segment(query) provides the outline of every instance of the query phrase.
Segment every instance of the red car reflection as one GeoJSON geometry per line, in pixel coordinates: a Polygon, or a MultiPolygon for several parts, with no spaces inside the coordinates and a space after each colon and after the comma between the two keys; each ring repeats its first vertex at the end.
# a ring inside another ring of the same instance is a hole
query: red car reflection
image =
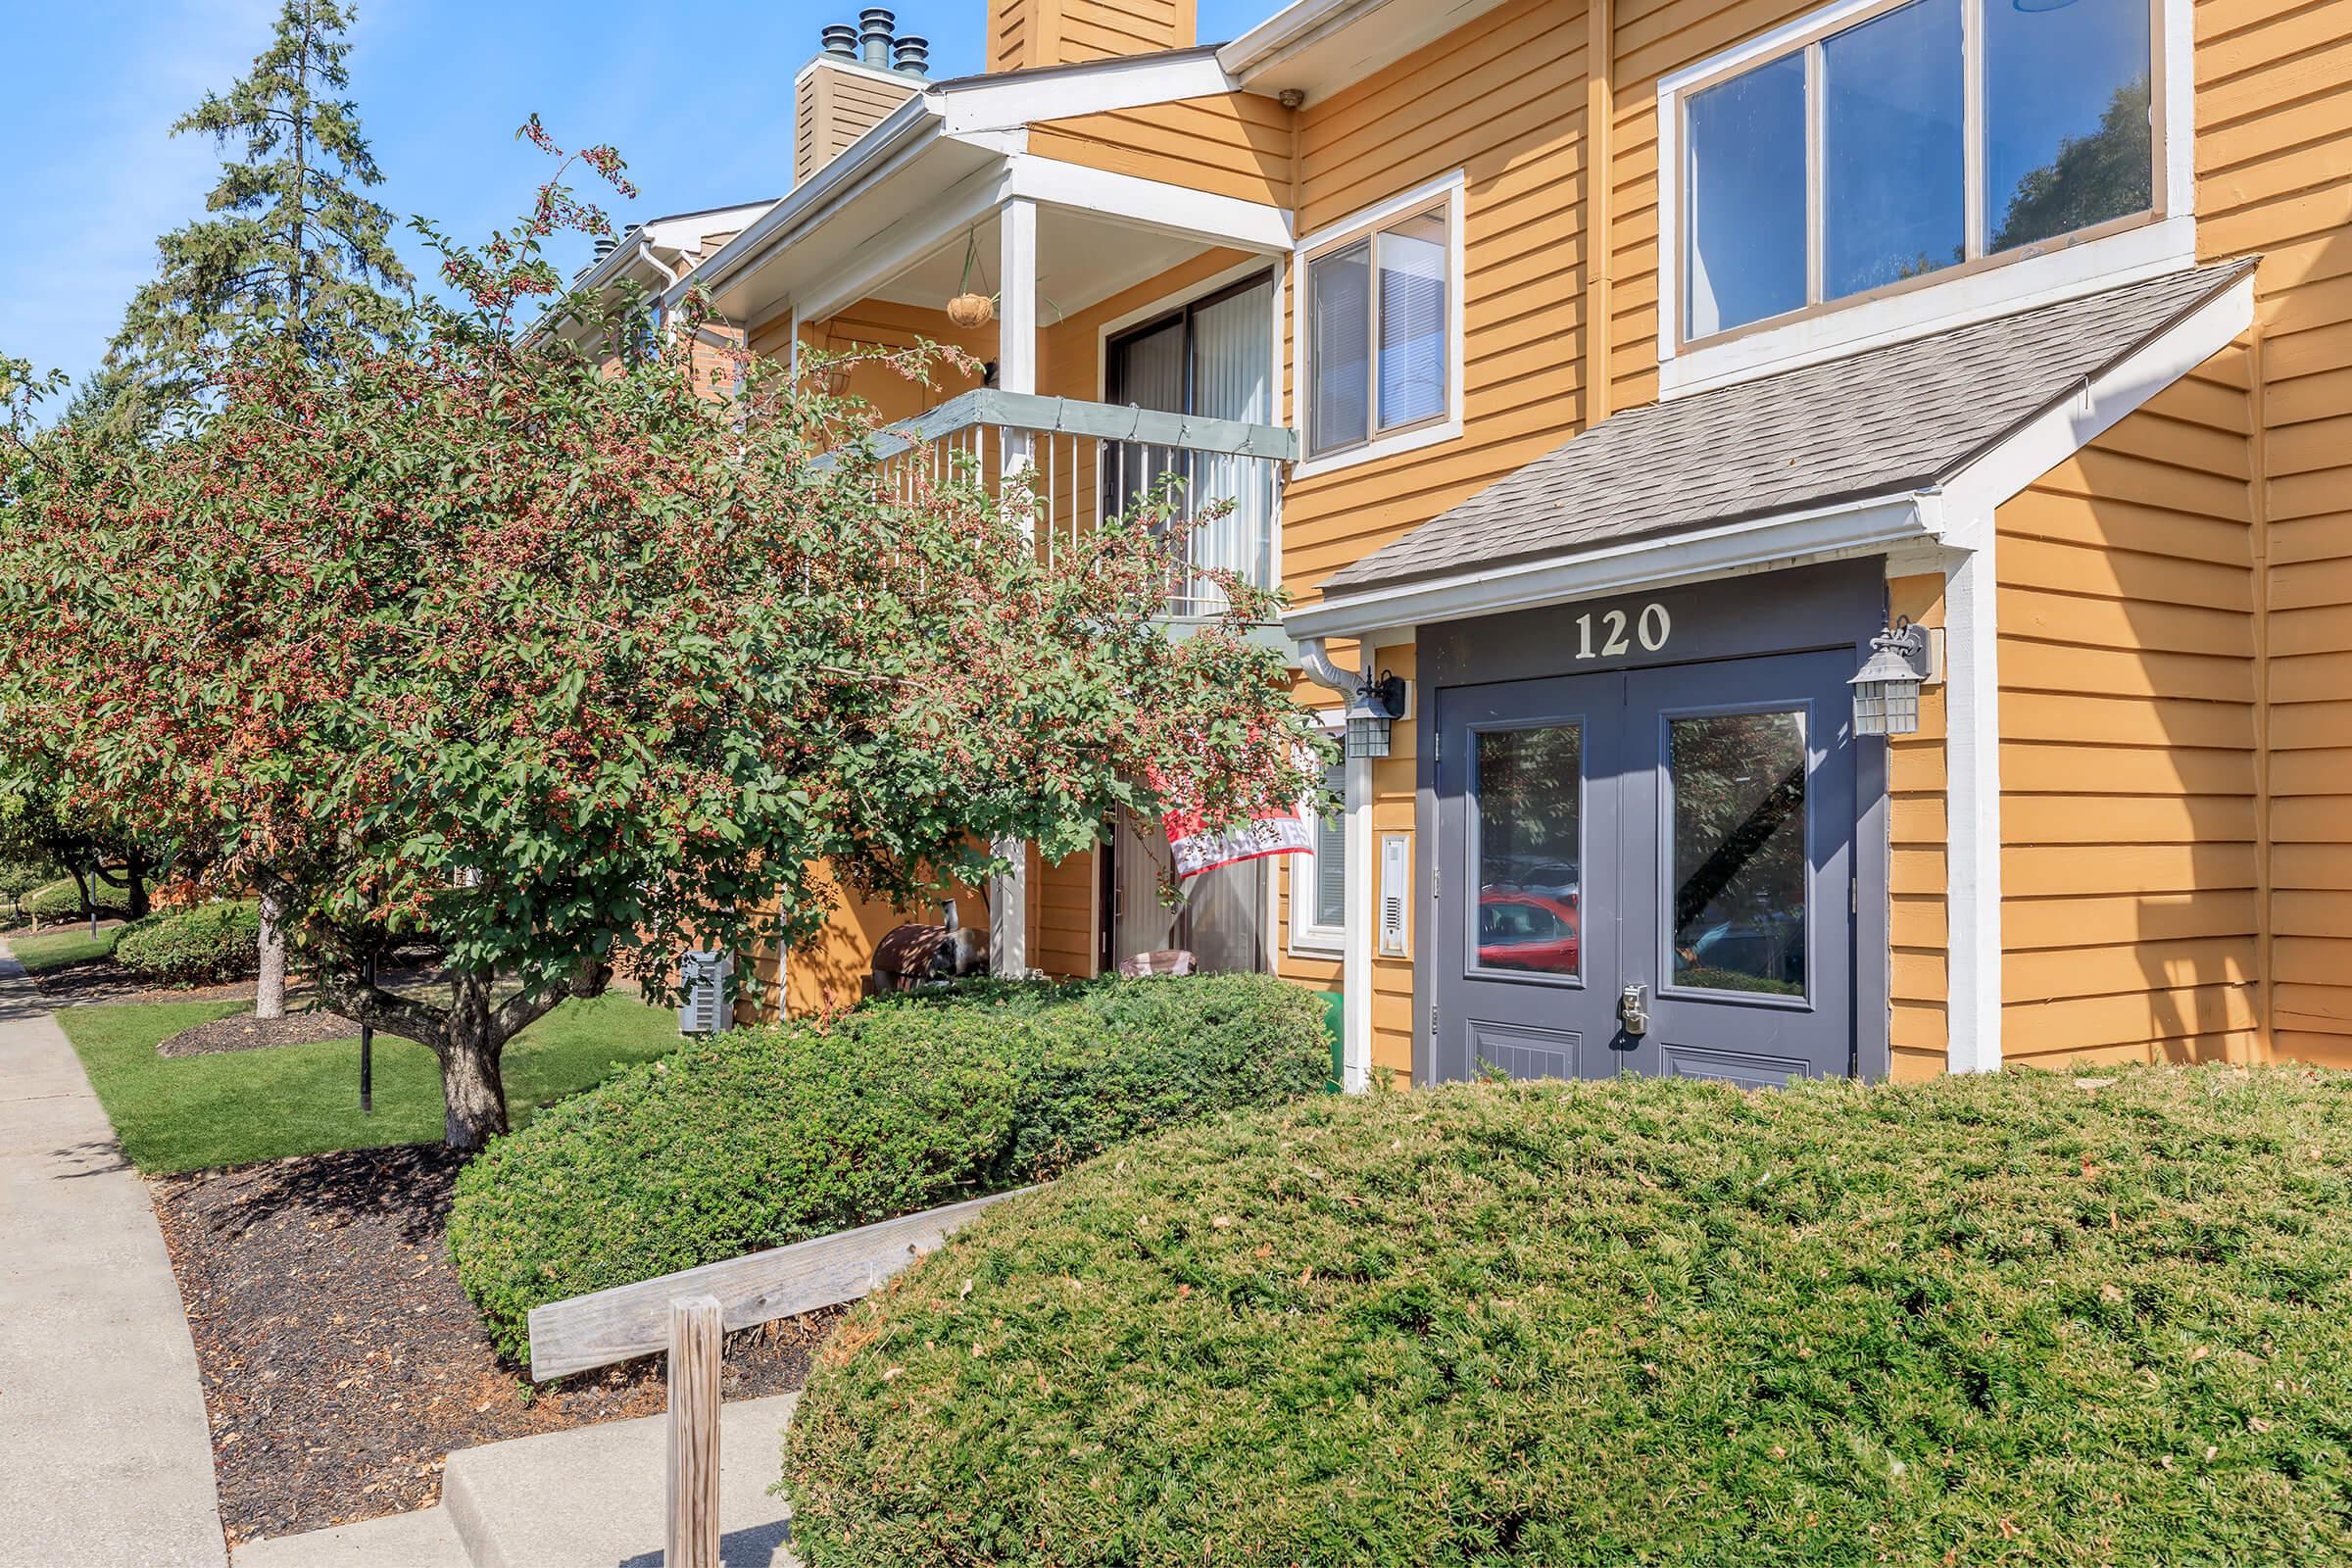
{"type": "Polygon", "coordinates": [[[1494,888],[1482,890],[1479,907],[1478,961],[1483,968],[1572,974],[1578,972],[1580,923],[1575,896],[1494,888]]]}

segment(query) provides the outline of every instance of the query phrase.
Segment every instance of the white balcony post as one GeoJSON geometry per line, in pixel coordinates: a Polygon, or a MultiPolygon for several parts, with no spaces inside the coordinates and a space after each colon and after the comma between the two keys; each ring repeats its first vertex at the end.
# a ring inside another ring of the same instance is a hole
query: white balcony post
{"type": "MultiPolygon", "coordinates": [[[[1013,197],[999,207],[1002,295],[999,304],[998,386],[1008,393],[1033,394],[1037,391],[1037,211],[1033,200],[1013,197]]],[[[1026,843],[1004,839],[995,849],[1012,860],[1012,871],[992,881],[990,948],[991,973],[1015,978],[1029,969],[1026,936],[1026,843]]],[[[1029,431],[1003,428],[1002,475],[1006,494],[1015,494],[1034,461],[1034,438],[1029,431]]],[[[1025,527],[1034,530],[1034,513],[1022,502],[1025,527]]]]}

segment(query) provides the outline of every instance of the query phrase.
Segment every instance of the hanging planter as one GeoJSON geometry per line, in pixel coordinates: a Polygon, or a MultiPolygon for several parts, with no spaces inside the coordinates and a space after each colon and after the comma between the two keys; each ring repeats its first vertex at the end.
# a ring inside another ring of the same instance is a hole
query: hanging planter
{"type": "Polygon", "coordinates": [[[986,325],[994,318],[996,307],[992,295],[973,292],[970,287],[976,253],[976,233],[967,233],[967,245],[958,293],[947,302],[946,313],[953,323],[958,327],[969,329],[986,325]]]}

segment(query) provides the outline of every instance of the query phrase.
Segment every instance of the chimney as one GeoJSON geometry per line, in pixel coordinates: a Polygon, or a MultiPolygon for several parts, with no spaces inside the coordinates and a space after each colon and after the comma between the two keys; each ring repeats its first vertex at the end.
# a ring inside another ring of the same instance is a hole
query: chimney
{"type": "Polygon", "coordinates": [[[617,246],[618,241],[615,235],[608,233],[596,237],[594,244],[594,260],[598,265],[608,259],[617,246]]]}
{"type": "Polygon", "coordinates": [[[795,82],[794,184],[803,184],[864,133],[920,91],[928,61],[928,39],[895,34],[895,15],[890,9],[874,7],[861,10],[857,26],[837,23],[821,29],[821,51],[800,71],[795,82]]]}
{"type": "Polygon", "coordinates": [[[984,45],[988,69],[991,73],[1068,64],[1191,47],[1197,42],[1197,0],[989,0],[984,45]]]}

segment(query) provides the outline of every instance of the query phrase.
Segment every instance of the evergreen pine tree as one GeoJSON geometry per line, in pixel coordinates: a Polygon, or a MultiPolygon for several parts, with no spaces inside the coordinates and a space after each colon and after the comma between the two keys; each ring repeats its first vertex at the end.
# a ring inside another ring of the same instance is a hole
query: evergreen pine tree
{"type": "MultiPolygon", "coordinates": [[[[397,333],[413,297],[413,278],[389,243],[393,214],[362,193],[384,179],[361,131],[345,62],[353,11],[340,0],[284,0],[271,42],[225,94],[211,94],[172,126],[172,134],[204,133],[224,149],[242,144],[207,199],[209,216],[159,238],[159,275],[134,296],[103,364],[76,393],[67,419],[133,440],[201,407],[207,356],[242,331],[256,328],[290,334],[311,353],[324,354],[342,327],[382,335],[397,333]]],[[[273,891],[265,877],[261,905],[261,971],[256,1016],[274,1019],[285,1010],[286,952],[273,891]]]]}
{"type": "Polygon", "coordinates": [[[172,134],[207,133],[223,149],[242,143],[208,198],[208,216],[159,238],[160,274],[135,295],[103,365],[80,389],[67,416],[134,434],[196,405],[201,390],[203,354],[251,324],[297,335],[322,352],[333,325],[351,325],[378,335],[397,331],[414,282],[389,242],[393,214],[362,193],[383,179],[361,130],[345,63],[353,9],[339,0],[285,0],[271,43],[225,94],[212,94],[173,125],[172,134]]]}

